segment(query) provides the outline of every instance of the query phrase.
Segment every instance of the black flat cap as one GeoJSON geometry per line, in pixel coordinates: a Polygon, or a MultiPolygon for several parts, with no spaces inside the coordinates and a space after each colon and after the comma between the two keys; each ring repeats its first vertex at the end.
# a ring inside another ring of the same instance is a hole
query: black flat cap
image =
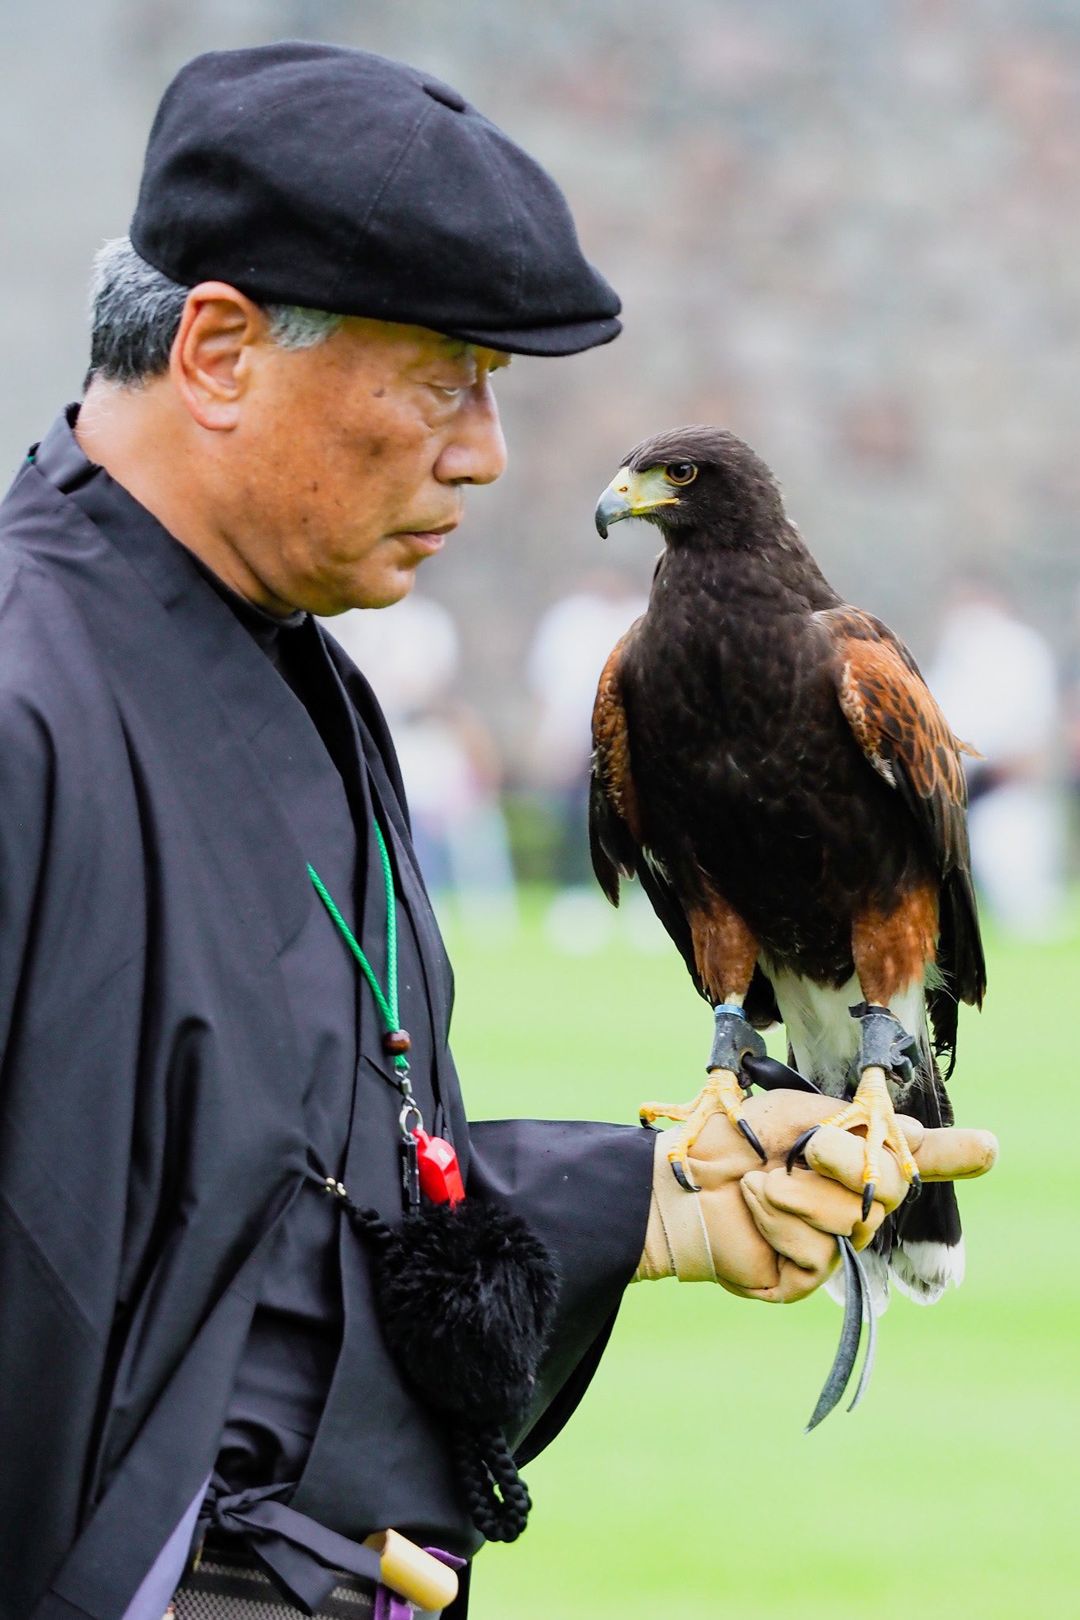
{"type": "Polygon", "coordinates": [[[361,51],[302,41],[204,55],[187,64],[167,88],[151,130],[131,239],[140,256],[182,286],[219,278],[261,303],[293,304],[430,328],[480,345],[526,354],[563,355],[609,341],[620,331],[618,296],[582,254],[565,198],[546,171],[449,86],[403,64],[361,51]]]}

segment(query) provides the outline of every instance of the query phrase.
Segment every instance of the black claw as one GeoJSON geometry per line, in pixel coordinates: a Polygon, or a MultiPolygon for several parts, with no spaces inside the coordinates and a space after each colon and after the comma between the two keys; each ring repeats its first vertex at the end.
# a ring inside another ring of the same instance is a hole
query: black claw
{"type": "Polygon", "coordinates": [[[744,1119],[740,1118],[737,1122],[738,1128],[744,1137],[763,1163],[767,1162],[767,1155],[754,1131],[744,1119]]]}
{"type": "Polygon", "coordinates": [[[670,1160],[672,1172],[677,1182],[684,1190],[696,1193],[702,1189],[690,1179],[679,1161],[670,1160]]]}
{"type": "Polygon", "coordinates": [[[809,1141],[820,1127],[815,1125],[799,1135],[793,1143],[786,1156],[786,1168],[789,1174],[801,1161],[802,1167],[806,1167],[803,1157],[804,1150],[809,1141]]]}
{"type": "Polygon", "coordinates": [[[913,1174],[909,1185],[908,1198],[912,1203],[918,1198],[922,1190],[922,1183],[921,1178],[917,1170],[913,1174]]]}
{"type": "Polygon", "coordinates": [[[876,1184],[873,1182],[868,1182],[864,1189],[862,1197],[862,1219],[864,1222],[868,1219],[876,1190],[876,1184]]]}

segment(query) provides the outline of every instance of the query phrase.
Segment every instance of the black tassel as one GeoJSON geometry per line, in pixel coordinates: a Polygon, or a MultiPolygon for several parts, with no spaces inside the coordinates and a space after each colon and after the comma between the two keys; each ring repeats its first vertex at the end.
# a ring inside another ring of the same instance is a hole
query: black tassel
{"type": "Polygon", "coordinates": [[[456,1205],[425,1204],[395,1231],[374,1211],[349,1204],[349,1214],[372,1246],[374,1287],[382,1331],[400,1369],[428,1405],[449,1420],[451,1448],[470,1514],[487,1540],[512,1541],[524,1530],[531,1504],[502,1430],[526,1413],[553,1320],[559,1285],[557,1271],[547,1250],[520,1218],[497,1204],[467,1199],[456,1205]]]}
{"type": "Polygon", "coordinates": [[[472,1520],[487,1540],[509,1543],[517,1539],[526,1526],[532,1503],[527,1487],[519,1475],[507,1442],[499,1429],[492,1429],[478,1433],[459,1426],[452,1433],[452,1454],[472,1520]]]}

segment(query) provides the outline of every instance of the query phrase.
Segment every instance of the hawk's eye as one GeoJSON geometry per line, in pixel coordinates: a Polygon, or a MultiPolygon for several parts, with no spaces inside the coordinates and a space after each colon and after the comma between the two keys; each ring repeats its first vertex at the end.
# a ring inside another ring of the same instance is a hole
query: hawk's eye
{"type": "Polygon", "coordinates": [[[664,470],[667,480],[674,485],[683,486],[688,485],[696,478],[698,470],[695,465],[687,462],[680,462],[667,465],[664,470]]]}

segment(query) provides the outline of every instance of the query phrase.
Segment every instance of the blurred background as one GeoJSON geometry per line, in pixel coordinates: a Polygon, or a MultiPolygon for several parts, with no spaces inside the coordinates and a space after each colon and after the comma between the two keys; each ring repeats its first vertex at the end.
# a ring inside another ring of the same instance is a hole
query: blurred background
{"type": "Polygon", "coordinates": [[[468,521],[407,603],[385,614],[348,614],[332,627],[376,683],[398,734],[426,867],[449,931],[459,977],[456,1048],[473,1112],[624,1117],[678,1069],[692,1091],[709,1028],[680,964],[634,896],[617,919],[590,887],[583,827],[588,711],[601,661],[647,594],[656,532],[623,524],[602,544],[591,525],[595,499],[635,440],[678,422],[717,421],[749,440],[778,473],[792,514],[836,588],[888,621],[912,646],[959,732],[984,753],[971,778],[973,844],[991,943],[988,1011],[964,1019],[954,1094],[961,1115],[999,1129],[1004,1163],[964,1199],[972,1256],[968,1285],[928,1314],[900,1301],[883,1322],[880,1373],[861,1413],[800,1437],[840,1322],[828,1300],[777,1313],[671,1286],[633,1291],[600,1378],[570,1430],[532,1472],[539,1507],[521,1547],[486,1551],[478,1572],[476,1619],[676,1614],[935,1616],[965,1605],[1001,1617],[1033,1602],[1075,1613],[1076,1291],[1062,1233],[1076,1218],[1071,1165],[1044,1148],[1049,1097],[1055,1143],[1080,1126],[1066,1009],[1077,1000],[1076,816],[1080,779],[1080,11],[1073,0],[639,0],[93,0],[0,0],[4,251],[0,267],[0,464],[13,467],[80,385],[85,363],[85,283],[93,250],[128,227],[149,119],[170,73],[197,50],[305,35],[398,55],[451,81],[547,164],[568,192],[587,251],[624,295],[626,332],[614,346],[561,362],[519,360],[499,381],[512,462],[504,481],[471,497],[468,521]]]}
{"type": "Polygon", "coordinates": [[[62,402],[78,394],[85,361],[85,286],[90,255],[129,223],[147,128],[163,84],[197,50],[299,35],[356,44],[408,59],[452,81],[548,164],[568,192],[587,250],[624,295],[626,332],[614,346],[561,362],[520,360],[500,382],[512,467],[499,485],[473,495],[468,523],[419,585],[430,604],[407,627],[415,643],[440,640],[426,689],[401,698],[383,624],[337,625],[400,721],[423,726],[457,783],[449,801],[425,820],[434,886],[466,896],[487,890],[480,914],[512,917],[508,872],[570,888],[552,931],[580,944],[608,928],[586,882],[581,830],[587,715],[600,662],[647,592],[656,531],[626,524],[602,545],[590,521],[596,497],[634,441],[681,421],[721,422],[751,442],[779,474],[790,510],[838,590],[884,617],[946,685],[950,718],[988,757],[975,791],[990,798],[975,838],[996,910],[1031,937],[1062,927],[1068,800],[1080,783],[1080,456],[1080,9],[1069,0],[673,0],[663,8],[640,0],[464,0],[94,0],[0,1],[4,217],[0,343],[8,385],[0,395],[0,465],[13,467],[62,402]]]}

